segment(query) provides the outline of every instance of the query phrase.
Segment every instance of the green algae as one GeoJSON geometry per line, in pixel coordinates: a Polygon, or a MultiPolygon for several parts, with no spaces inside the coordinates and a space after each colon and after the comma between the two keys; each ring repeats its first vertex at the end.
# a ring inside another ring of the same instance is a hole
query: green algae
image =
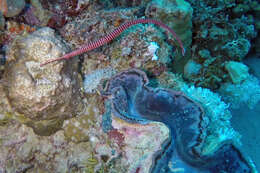
{"type": "Polygon", "coordinates": [[[97,116],[99,116],[99,111],[97,103],[102,103],[97,99],[99,98],[94,96],[91,98],[89,98],[88,103],[86,106],[84,113],[80,116],[75,117],[65,121],[64,128],[63,126],[65,138],[69,141],[72,141],[77,143],[81,142],[85,142],[89,141],[89,129],[96,126],[97,116]]]}
{"type": "Polygon", "coordinates": [[[97,171],[97,173],[114,173],[123,172],[127,172],[127,169],[121,165],[123,164],[119,163],[121,162],[121,157],[123,156],[119,155],[118,156],[111,158],[107,163],[104,161],[101,162],[101,165],[97,171]]]}
{"type": "Polygon", "coordinates": [[[13,120],[26,125],[32,128],[35,133],[41,136],[48,136],[52,134],[61,129],[62,125],[64,120],[60,119],[42,120],[36,121],[29,118],[22,114],[16,113],[18,112],[13,113],[9,112],[6,112],[4,117],[1,121],[0,119],[0,126],[2,126],[6,125],[13,120]]]}
{"type": "Polygon", "coordinates": [[[33,121],[30,121],[26,123],[25,124],[30,127],[34,129],[32,130],[37,134],[41,136],[48,136],[56,132],[62,128],[62,125],[64,120],[60,119],[52,119],[50,120],[45,120],[35,121],[37,122],[33,121]]]}
{"type": "Polygon", "coordinates": [[[117,48],[113,49],[113,50],[111,54],[111,58],[113,59],[117,59],[122,58],[122,49],[120,48],[117,48]]]}
{"type": "MultiPolygon", "coordinates": [[[[81,142],[85,142],[89,141],[89,136],[83,132],[83,128],[86,129],[88,129],[88,124],[85,125],[87,126],[82,127],[82,125],[77,118],[72,118],[69,122],[64,128],[64,134],[66,138],[68,141],[72,141],[77,143],[81,142]],[[78,123],[79,125],[79,126],[77,125],[78,123]]],[[[84,115],[81,117],[81,121],[83,119],[87,119],[87,115],[84,115]]]]}
{"type": "Polygon", "coordinates": [[[11,120],[10,117],[6,116],[6,114],[3,115],[5,116],[0,119],[0,126],[4,126],[8,124],[11,120]]]}
{"type": "Polygon", "coordinates": [[[4,126],[11,122],[13,120],[20,122],[18,123],[22,123],[24,124],[30,121],[30,119],[26,118],[24,115],[16,113],[6,112],[4,114],[3,112],[3,116],[0,120],[0,126],[4,126]]]}
{"type": "Polygon", "coordinates": [[[87,162],[85,166],[84,173],[95,173],[95,169],[96,165],[100,162],[98,162],[98,158],[94,156],[94,154],[92,151],[91,156],[91,157],[87,159],[87,162]]]}

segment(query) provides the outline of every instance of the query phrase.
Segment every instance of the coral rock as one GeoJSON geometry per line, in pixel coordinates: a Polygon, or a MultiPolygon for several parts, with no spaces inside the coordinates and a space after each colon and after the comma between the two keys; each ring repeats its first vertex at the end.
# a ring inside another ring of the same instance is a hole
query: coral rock
{"type": "Polygon", "coordinates": [[[79,99],[80,95],[78,83],[78,78],[72,73],[76,66],[73,65],[69,66],[63,62],[44,67],[40,67],[40,64],[50,58],[59,56],[65,53],[65,45],[54,35],[54,31],[48,28],[43,28],[23,38],[18,39],[14,41],[9,50],[7,56],[9,61],[8,62],[4,76],[6,83],[5,87],[6,93],[12,107],[17,113],[25,118],[35,121],[50,121],[39,125],[32,123],[32,126],[37,129],[37,127],[43,130],[48,127],[48,123],[52,124],[55,128],[55,122],[61,125],[60,121],[76,115],[78,110],[79,112],[82,105],[79,99]]]}
{"type": "Polygon", "coordinates": [[[234,84],[230,82],[229,82],[222,84],[218,92],[222,95],[223,100],[230,104],[232,108],[238,108],[242,106],[246,106],[252,109],[255,107],[260,100],[260,88],[259,79],[251,75],[249,75],[244,81],[238,84],[234,84]]]}
{"type": "Polygon", "coordinates": [[[0,11],[2,11],[5,17],[13,17],[17,15],[22,11],[25,6],[25,1],[23,0],[1,0],[0,3],[0,11]]]}
{"type": "Polygon", "coordinates": [[[189,3],[184,0],[174,0],[172,1],[168,0],[156,1],[158,0],[153,0],[148,6],[146,10],[146,16],[148,17],[157,18],[164,23],[174,30],[183,42],[185,47],[188,47],[191,43],[191,36],[192,34],[191,29],[192,25],[191,21],[192,15],[193,10],[189,3]]]}
{"type": "Polygon", "coordinates": [[[228,61],[230,62],[225,63],[225,68],[228,72],[230,77],[231,77],[231,79],[234,84],[238,84],[245,80],[249,75],[248,70],[249,70],[247,66],[245,64],[238,62],[232,61],[228,61]]]}
{"type": "Polygon", "coordinates": [[[201,68],[201,65],[192,60],[189,60],[184,67],[184,75],[186,78],[190,78],[195,75],[198,75],[201,68]]]}
{"type": "Polygon", "coordinates": [[[170,137],[170,133],[168,128],[164,124],[157,122],[153,122],[149,124],[145,125],[135,124],[125,122],[113,116],[112,125],[116,130],[124,136],[124,146],[122,150],[125,151],[124,157],[122,158],[125,165],[129,167],[128,170],[129,173],[139,171],[139,173],[146,173],[150,170],[153,165],[154,159],[154,153],[157,153],[163,150],[163,144],[167,142],[170,137]]]}
{"type": "Polygon", "coordinates": [[[68,143],[65,138],[63,131],[61,130],[54,134],[50,136],[39,136],[34,133],[32,129],[24,125],[14,124],[3,129],[0,125],[1,139],[2,145],[0,145],[0,172],[18,172],[22,170],[28,172],[56,172],[65,173],[80,167],[80,172],[84,172],[83,170],[88,168],[86,168],[88,161],[91,157],[91,153],[92,149],[90,143],[73,144],[75,143],[68,143]],[[8,158],[12,158],[12,160],[8,162],[8,158]],[[2,138],[4,136],[9,136],[7,137],[2,138]]]}
{"type": "Polygon", "coordinates": [[[173,65],[175,70],[178,72],[183,72],[183,69],[184,65],[187,61],[190,55],[190,47],[192,40],[192,16],[193,10],[189,3],[187,1],[183,0],[162,0],[160,1],[156,0],[152,0],[147,6],[145,13],[146,17],[151,18],[157,19],[161,21],[173,29],[183,42],[185,50],[185,57],[181,56],[181,51],[176,51],[175,53],[175,57],[176,59],[173,65]]]}
{"type": "Polygon", "coordinates": [[[222,48],[223,48],[223,49],[229,57],[231,59],[235,59],[241,61],[247,54],[248,53],[251,46],[250,41],[246,39],[240,38],[241,39],[234,40],[225,44],[222,48]]]}
{"type": "Polygon", "coordinates": [[[1,11],[0,12],[0,30],[4,30],[5,23],[5,19],[1,11]]]}

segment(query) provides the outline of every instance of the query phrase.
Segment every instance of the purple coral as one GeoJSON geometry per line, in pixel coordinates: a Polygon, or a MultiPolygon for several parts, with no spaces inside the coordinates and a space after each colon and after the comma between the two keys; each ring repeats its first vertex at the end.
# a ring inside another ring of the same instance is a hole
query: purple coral
{"type": "Polygon", "coordinates": [[[207,156],[202,155],[201,146],[204,141],[202,133],[203,127],[201,123],[204,113],[202,107],[186,96],[183,93],[166,89],[155,89],[147,86],[148,82],[148,79],[145,73],[136,69],[132,69],[118,74],[111,79],[107,85],[105,94],[111,95],[110,99],[112,103],[113,113],[120,118],[133,123],[146,123],[150,121],[158,121],[167,125],[171,131],[172,141],[167,146],[165,151],[155,158],[155,163],[152,172],[161,172],[162,169],[167,170],[167,164],[172,157],[178,157],[183,161],[182,166],[193,172],[251,172],[247,162],[242,157],[239,151],[231,144],[223,144],[214,154],[207,156]]]}

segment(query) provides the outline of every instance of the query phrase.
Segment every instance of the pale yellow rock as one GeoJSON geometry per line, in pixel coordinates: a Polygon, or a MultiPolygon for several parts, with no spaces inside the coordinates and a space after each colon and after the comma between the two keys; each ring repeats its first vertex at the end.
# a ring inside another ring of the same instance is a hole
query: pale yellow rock
{"type": "Polygon", "coordinates": [[[230,77],[231,77],[232,82],[235,84],[239,84],[247,78],[249,77],[248,68],[245,64],[244,64],[240,62],[230,61],[225,63],[225,68],[228,72],[230,77]]]}
{"type": "Polygon", "coordinates": [[[7,62],[3,79],[5,81],[4,86],[5,93],[14,113],[16,114],[15,119],[34,128],[35,132],[40,135],[48,135],[58,130],[62,125],[63,120],[75,116],[82,111],[83,106],[81,101],[80,94],[79,78],[75,72],[76,64],[70,61],[68,66],[66,61],[51,64],[41,67],[40,64],[54,57],[60,56],[66,52],[66,45],[62,43],[61,39],[56,36],[54,30],[46,27],[36,31],[29,35],[18,38],[12,43],[7,52],[7,62]],[[20,118],[16,118],[18,114],[20,118]]]}
{"type": "Polygon", "coordinates": [[[112,122],[112,126],[124,135],[124,143],[126,144],[123,149],[126,152],[123,158],[123,163],[128,166],[127,172],[130,173],[136,171],[139,166],[139,173],[145,173],[149,172],[152,166],[153,161],[154,157],[154,154],[162,150],[162,145],[169,140],[170,136],[170,132],[167,126],[162,123],[158,122],[152,122],[145,125],[128,123],[120,119],[113,117],[112,122]]]}

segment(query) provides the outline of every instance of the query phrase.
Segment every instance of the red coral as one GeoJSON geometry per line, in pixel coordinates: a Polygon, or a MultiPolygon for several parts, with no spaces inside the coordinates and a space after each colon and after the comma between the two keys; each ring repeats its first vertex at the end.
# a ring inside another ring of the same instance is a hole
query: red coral
{"type": "Polygon", "coordinates": [[[67,23],[66,19],[64,15],[54,14],[49,20],[47,26],[51,27],[52,28],[60,28],[66,24],[67,23]]]}
{"type": "Polygon", "coordinates": [[[111,130],[108,132],[108,134],[109,138],[116,142],[117,143],[119,147],[123,147],[124,145],[124,135],[117,130],[115,129],[111,130]]]}

